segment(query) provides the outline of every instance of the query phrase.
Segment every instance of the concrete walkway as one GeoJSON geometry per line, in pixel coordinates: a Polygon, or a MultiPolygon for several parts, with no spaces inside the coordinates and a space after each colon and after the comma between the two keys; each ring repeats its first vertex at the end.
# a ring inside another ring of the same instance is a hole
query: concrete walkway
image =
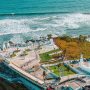
{"type": "Polygon", "coordinates": [[[60,83],[61,83],[70,79],[83,77],[86,75],[73,74],[75,75],[64,76],[62,77],[60,83]]]}
{"type": "Polygon", "coordinates": [[[10,62],[9,66],[16,70],[27,77],[39,83],[39,84],[43,84],[45,83],[41,80],[37,78],[36,78],[23,70],[11,63],[10,62]]]}

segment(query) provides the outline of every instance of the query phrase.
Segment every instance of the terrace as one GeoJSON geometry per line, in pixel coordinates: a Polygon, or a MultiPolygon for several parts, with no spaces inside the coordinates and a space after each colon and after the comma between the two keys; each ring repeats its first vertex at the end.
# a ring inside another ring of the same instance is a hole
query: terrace
{"type": "MultiPolygon", "coordinates": [[[[44,70],[45,69],[41,68],[40,62],[39,64],[40,60],[39,55],[38,56],[38,51],[30,50],[29,48],[25,47],[21,47],[17,48],[9,48],[4,51],[1,51],[0,53],[2,57],[8,61],[10,66],[14,68],[16,70],[22,73],[23,74],[27,75],[26,76],[31,78],[41,83],[42,85],[44,83],[44,79],[43,74],[44,70]]],[[[46,76],[48,76],[49,72],[48,73],[47,71],[46,76]]],[[[49,83],[52,83],[52,80],[50,80],[49,83]]],[[[54,79],[56,78],[51,78],[54,79]]]]}
{"type": "MultiPolygon", "coordinates": [[[[36,81],[42,84],[46,83],[46,85],[51,84],[55,85],[60,83],[61,81],[65,79],[68,80],[70,76],[71,75],[75,75],[75,72],[74,72],[64,65],[62,61],[61,54],[63,52],[58,49],[53,49],[55,48],[49,49],[49,48],[54,46],[51,45],[48,49],[47,47],[41,46],[44,48],[40,49],[42,48],[35,50],[34,48],[30,49],[29,47],[22,47],[16,48],[12,47],[14,48],[9,48],[5,50],[0,52],[0,54],[8,60],[10,64],[10,66],[14,68],[24,74],[28,77],[31,78],[36,81]],[[45,68],[47,69],[42,68],[40,62],[43,64],[45,64],[47,61],[48,63],[45,68]],[[44,76],[44,72],[45,70],[45,74],[44,76]],[[45,48],[47,50],[44,50],[45,48]],[[43,49],[44,51],[42,52],[43,49]],[[48,65],[49,64],[51,65],[48,65]]],[[[75,82],[74,84],[73,79],[71,82],[67,82],[66,85],[71,86],[75,85],[76,86],[72,88],[75,88],[80,86],[75,82]]],[[[63,84],[58,85],[61,86],[58,88],[61,88],[63,84]]],[[[77,66],[77,62],[76,64],[72,64],[77,66]]]]}
{"type": "Polygon", "coordinates": [[[60,89],[61,90],[85,90],[87,89],[83,89],[83,87],[88,85],[89,83],[87,82],[90,82],[90,77],[89,76],[81,75],[83,76],[77,75],[75,77],[75,74],[72,78],[72,75],[69,79],[65,80],[63,81],[65,82],[60,83],[56,88],[60,89]],[[87,81],[87,79],[88,79],[88,80],[87,81]]]}
{"type": "Polygon", "coordinates": [[[1,51],[0,53],[1,55],[9,60],[9,62],[13,63],[17,66],[20,67],[24,65],[25,63],[29,63],[31,61],[35,59],[38,59],[35,61],[39,62],[37,54],[34,50],[31,50],[25,47],[20,47],[19,49],[15,48],[10,48],[5,51],[1,51]]]}

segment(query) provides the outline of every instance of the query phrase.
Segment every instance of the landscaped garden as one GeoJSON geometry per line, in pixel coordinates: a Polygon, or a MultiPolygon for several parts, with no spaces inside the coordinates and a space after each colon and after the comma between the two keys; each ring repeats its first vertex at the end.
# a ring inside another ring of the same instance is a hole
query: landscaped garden
{"type": "Polygon", "coordinates": [[[41,62],[47,62],[52,59],[53,59],[53,56],[51,55],[50,54],[60,51],[59,49],[55,49],[57,50],[53,50],[45,53],[40,54],[41,62]]]}
{"type": "Polygon", "coordinates": [[[48,67],[48,69],[54,73],[59,76],[65,76],[73,74],[76,74],[68,68],[66,67],[62,64],[59,65],[57,65],[48,67]]]}

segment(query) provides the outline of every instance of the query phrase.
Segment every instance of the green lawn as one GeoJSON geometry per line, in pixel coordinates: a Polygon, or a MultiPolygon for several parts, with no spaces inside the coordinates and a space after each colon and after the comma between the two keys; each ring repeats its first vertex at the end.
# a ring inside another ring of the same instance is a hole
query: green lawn
{"type": "Polygon", "coordinates": [[[50,60],[51,58],[52,60],[52,56],[48,55],[50,54],[61,50],[57,49],[55,50],[54,50],[44,53],[40,54],[41,62],[46,62],[50,60]]]}
{"type": "Polygon", "coordinates": [[[44,54],[40,54],[41,62],[46,62],[50,60],[51,59],[53,58],[48,54],[46,53],[42,53],[44,54]]]}
{"type": "Polygon", "coordinates": [[[54,73],[57,75],[66,76],[72,74],[76,74],[70,70],[63,65],[58,66],[60,67],[56,66],[50,66],[49,69],[54,73]]]}

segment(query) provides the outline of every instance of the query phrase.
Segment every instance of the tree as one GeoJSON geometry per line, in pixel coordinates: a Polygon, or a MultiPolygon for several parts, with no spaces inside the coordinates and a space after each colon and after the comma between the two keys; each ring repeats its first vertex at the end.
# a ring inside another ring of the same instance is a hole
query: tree
{"type": "Polygon", "coordinates": [[[81,42],[85,42],[87,38],[86,36],[80,35],[79,38],[80,43],[81,42]]]}
{"type": "Polygon", "coordinates": [[[49,40],[52,38],[52,34],[48,34],[47,37],[48,41],[49,40]]]}
{"type": "Polygon", "coordinates": [[[65,35],[60,37],[63,41],[64,40],[68,42],[72,41],[72,38],[69,36],[65,35]]]}

